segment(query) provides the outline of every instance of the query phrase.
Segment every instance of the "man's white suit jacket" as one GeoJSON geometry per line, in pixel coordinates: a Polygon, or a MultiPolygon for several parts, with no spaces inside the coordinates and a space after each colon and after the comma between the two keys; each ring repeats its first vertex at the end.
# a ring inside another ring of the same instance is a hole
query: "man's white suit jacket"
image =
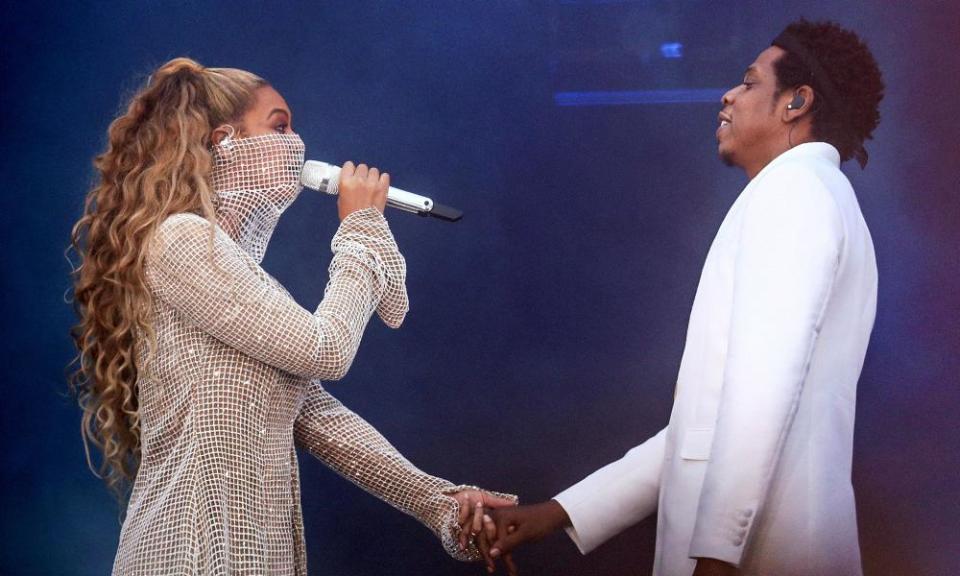
{"type": "Polygon", "coordinates": [[[693,304],[670,423],[660,433],[556,497],[573,522],[568,532],[583,554],[655,511],[659,510],[654,576],[690,576],[698,556],[718,559],[738,565],[745,575],[791,576],[795,575],[860,576],[861,569],[851,471],[856,389],[875,316],[877,275],[873,244],[851,185],[839,168],[839,152],[829,144],[816,142],[798,145],[773,160],[744,189],[727,214],[708,253],[693,304]]]}

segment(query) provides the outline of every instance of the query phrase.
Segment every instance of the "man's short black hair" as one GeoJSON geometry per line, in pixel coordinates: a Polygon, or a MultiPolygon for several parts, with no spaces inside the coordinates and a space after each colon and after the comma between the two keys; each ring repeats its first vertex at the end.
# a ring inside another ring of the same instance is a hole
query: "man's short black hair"
{"type": "Polygon", "coordinates": [[[812,128],[814,137],[837,148],[843,162],[855,156],[863,168],[868,157],[862,144],[870,138],[880,119],[879,104],[883,97],[884,87],[881,73],[872,54],[858,35],[832,22],[812,22],[802,19],[788,25],[784,32],[790,35],[803,46],[809,57],[814,57],[832,84],[830,97],[825,95],[823,84],[799,55],[788,51],[773,64],[779,92],[807,85],[814,89],[815,101],[812,111],[812,128]]]}

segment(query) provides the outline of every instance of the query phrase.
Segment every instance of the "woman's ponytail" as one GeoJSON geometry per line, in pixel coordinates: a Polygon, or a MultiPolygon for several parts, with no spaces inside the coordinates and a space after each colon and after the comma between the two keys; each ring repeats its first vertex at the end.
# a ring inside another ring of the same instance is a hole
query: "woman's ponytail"
{"type": "Polygon", "coordinates": [[[151,299],[146,287],[144,268],[146,249],[158,225],[170,214],[193,211],[215,222],[215,199],[208,184],[211,170],[210,135],[216,126],[238,120],[254,101],[256,89],[266,84],[261,78],[241,70],[204,67],[189,58],[176,58],[159,67],[131,100],[126,112],[110,124],[107,149],[93,161],[100,176],[98,184],[87,194],[83,214],[73,228],[70,242],[81,260],[73,272],[74,306],[80,320],[71,333],[78,351],[70,381],[83,412],[82,433],[86,447],[92,444],[104,454],[99,466],[91,466],[120,497],[136,472],[140,456],[140,433],[136,386],[154,347],[151,299]]]}

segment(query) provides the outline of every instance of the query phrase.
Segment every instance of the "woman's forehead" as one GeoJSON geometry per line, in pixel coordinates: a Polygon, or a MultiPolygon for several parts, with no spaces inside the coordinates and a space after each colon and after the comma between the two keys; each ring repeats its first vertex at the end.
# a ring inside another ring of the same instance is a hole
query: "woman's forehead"
{"type": "Polygon", "coordinates": [[[288,105],[282,96],[272,87],[267,85],[259,88],[255,91],[255,102],[249,113],[257,120],[265,120],[278,111],[291,115],[288,105]]]}

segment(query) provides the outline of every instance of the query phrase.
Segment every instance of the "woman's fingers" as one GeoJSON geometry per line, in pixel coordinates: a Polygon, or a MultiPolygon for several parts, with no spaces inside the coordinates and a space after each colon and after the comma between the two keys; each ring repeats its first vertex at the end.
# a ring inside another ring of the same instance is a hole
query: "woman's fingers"
{"type": "Polygon", "coordinates": [[[517,502],[512,499],[495,495],[485,491],[482,495],[485,506],[491,508],[498,508],[512,506],[516,506],[517,502]]]}
{"type": "Polygon", "coordinates": [[[495,563],[492,557],[490,557],[489,552],[492,540],[488,536],[485,530],[477,536],[477,547],[486,565],[487,572],[492,574],[495,570],[495,563]]]}
{"type": "Polygon", "coordinates": [[[468,494],[461,492],[451,495],[459,503],[458,522],[461,527],[465,527],[470,520],[473,513],[473,506],[468,494]]]}
{"type": "Polygon", "coordinates": [[[474,506],[474,512],[471,525],[471,536],[475,537],[480,534],[483,527],[483,504],[482,500],[478,500],[474,506]]]}
{"type": "Polygon", "coordinates": [[[493,541],[496,537],[497,531],[497,527],[491,517],[487,514],[483,514],[482,518],[483,524],[483,530],[485,535],[493,541]]]}
{"type": "Polygon", "coordinates": [[[481,534],[480,547],[480,551],[486,563],[488,573],[493,573],[495,570],[495,562],[489,552],[493,541],[496,541],[497,531],[496,525],[488,514],[483,514],[483,530],[481,534]]]}
{"type": "Polygon", "coordinates": [[[472,507],[468,495],[462,492],[450,496],[458,502],[458,517],[457,521],[460,528],[458,538],[460,549],[465,550],[468,544],[468,538],[469,530],[468,525],[471,520],[472,507]]]}
{"type": "Polygon", "coordinates": [[[385,208],[390,179],[388,173],[385,172],[380,174],[375,182],[376,192],[374,203],[382,213],[385,208]]]}
{"type": "Polygon", "coordinates": [[[341,169],[340,176],[338,198],[338,208],[341,220],[353,212],[374,206],[382,213],[386,204],[386,193],[389,186],[389,175],[380,172],[378,168],[362,163],[356,165],[348,160],[341,169]]]}
{"type": "Polygon", "coordinates": [[[356,168],[355,175],[362,181],[366,179],[368,174],[369,167],[364,163],[360,163],[356,168]]]}

